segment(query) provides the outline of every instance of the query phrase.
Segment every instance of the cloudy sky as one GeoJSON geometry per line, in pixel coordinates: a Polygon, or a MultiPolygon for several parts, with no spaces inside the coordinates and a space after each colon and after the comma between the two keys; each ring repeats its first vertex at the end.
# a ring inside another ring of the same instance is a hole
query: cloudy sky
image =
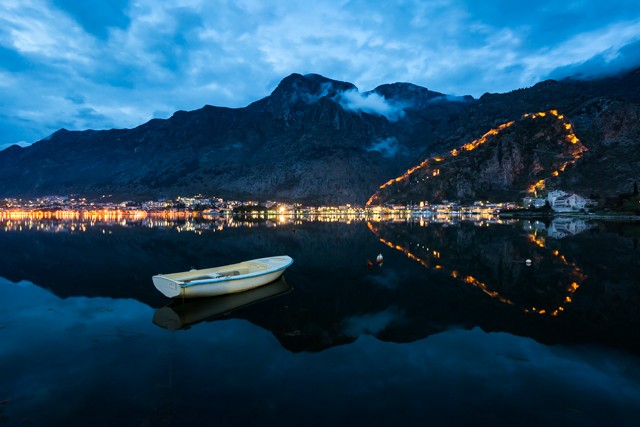
{"type": "Polygon", "coordinates": [[[486,92],[502,92],[532,85],[545,78],[579,74],[585,76],[610,73],[640,64],[640,2],[636,0],[519,1],[507,0],[395,0],[391,1],[344,0],[322,1],[266,0],[2,0],[0,7],[0,149],[14,143],[32,143],[63,127],[74,130],[135,126],[155,117],[168,118],[175,110],[192,110],[207,104],[239,108],[269,94],[281,79],[292,73],[318,73],[334,79],[352,82],[364,92],[384,83],[405,81],[450,94],[479,96],[486,92]]]}

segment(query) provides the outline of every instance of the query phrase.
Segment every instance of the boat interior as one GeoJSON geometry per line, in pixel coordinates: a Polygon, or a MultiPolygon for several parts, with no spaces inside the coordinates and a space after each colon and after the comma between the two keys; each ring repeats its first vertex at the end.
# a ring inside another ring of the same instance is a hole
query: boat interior
{"type": "Polygon", "coordinates": [[[184,280],[184,283],[188,283],[193,281],[204,280],[214,278],[230,277],[247,274],[251,271],[247,268],[248,269],[243,269],[237,270],[227,271],[212,273],[198,276],[189,278],[184,280]]]}
{"type": "Polygon", "coordinates": [[[241,263],[239,264],[201,270],[194,270],[186,272],[167,275],[166,277],[186,283],[204,280],[245,275],[268,269],[269,266],[261,263],[241,263]]]}

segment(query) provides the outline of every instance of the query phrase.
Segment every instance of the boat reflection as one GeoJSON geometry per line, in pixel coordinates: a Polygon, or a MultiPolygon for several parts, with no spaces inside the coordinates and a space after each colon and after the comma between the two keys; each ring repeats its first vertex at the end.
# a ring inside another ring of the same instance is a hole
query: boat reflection
{"type": "Polygon", "coordinates": [[[244,292],[237,293],[214,297],[183,300],[176,300],[156,311],[153,318],[153,323],[165,329],[173,330],[186,329],[193,325],[203,321],[212,320],[244,307],[290,292],[292,288],[286,281],[283,275],[280,278],[266,285],[244,292]]]}

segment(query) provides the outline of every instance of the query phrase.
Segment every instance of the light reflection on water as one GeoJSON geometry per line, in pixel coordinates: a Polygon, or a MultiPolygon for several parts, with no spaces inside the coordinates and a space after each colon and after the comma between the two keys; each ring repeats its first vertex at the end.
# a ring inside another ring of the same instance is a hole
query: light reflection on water
{"type": "MultiPolygon", "coordinates": [[[[514,301],[492,288],[491,284],[474,277],[475,272],[463,271],[469,270],[468,266],[461,265],[453,260],[454,266],[446,266],[447,262],[440,252],[445,245],[441,242],[433,242],[425,248],[425,241],[431,241],[430,237],[416,231],[398,238],[402,240],[403,244],[396,244],[382,237],[392,233],[385,229],[386,225],[367,222],[367,226],[379,239],[383,244],[402,253],[410,259],[417,262],[426,268],[438,270],[462,282],[477,288],[490,297],[509,305],[515,305],[514,301]]],[[[525,313],[533,313],[544,315],[556,316],[565,310],[566,305],[572,302],[571,296],[576,292],[586,277],[581,268],[574,263],[567,260],[565,256],[557,250],[543,252],[545,246],[544,237],[540,235],[541,230],[546,231],[548,236],[565,237],[567,234],[561,234],[557,231],[559,227],[554,219],[548,229],[542,224],[533,224],[529,221],[525,222],[523,229],[531,231],[528,235],[530,241],[539,248],[527,248],[523,252],[511,254],[511,262],[523,264],[527,267],[531,267],[535,262],[530,257],[538,264],[551,258],[558,271],[558,265],[566,267],[562,273],[558,275],[564,295],[560,299],[559,305],[549,308],[531,306],[522,308],[525,313]]],[[[574,230],[575,235],[590,228],[581,220],[576,220],[581,222],[584,226],[567,227],[567,230],[574,230]]],[[[511,277],[512,284],[518,282],[517,278],[511,277]]],[[[561,222],[564,226],[567,222],[561,218],[561,222]]],[[[528,284],[517,284],[523,287],[528,284]]]]}
{"type": "Polygon", "coordinates": [[[115,424],[120,425],[255,425],[337,425],[354,422],[373,425],[468,425],[480,418],[493,425],[531,425],[567,423],[626,425],[640,416],[640,361],[638,347],[639,292],[636,229],[599,224],[558,224],[530,221],[502,223],[431,219],[339,222],[253,223],[251,227],[224,225],[221,230],[191,228],[187,223],[212,225],[221,219],[191,220],[180,218],[152,227],[134,221],[95,224],[82,233],[76,229],[54,234],[34,223],[0,232],[0,275],[12,280],[0,279],[0,366],[6,367],[0,383],[0,423],[59,425],[115,424]],[[268,298],[194,310],[174,303],[172,309],[184,329],[171,331],[152,323],[167,301],[156,294],[149,277],[160,269],[177,270],[188,264],[223,263],[274,253],[288,253],[297,260],[285,275],[289,292],[276,292],[268,298]],[[384,265],[367,268],[365,261],[383,253],[384,265]],[[580,285],[567,295],[567,277],[580,285]],[[522,261],[529,256],[534,261],[530,267],[522,261]],[[485,285],[476,287],[469,277],[485,285]],[[498,294],[512,305],[490,295],[498,294]],[[556,316],[548,315],[562,305],[556,316]]]}
{"type": "MultiPolygon", "coordinates": [[[[270,227],[299,225],[309,222],[325,222],[349,224],[363,222],[394,222],[416,224],[422,227],[432,224],[456,224],[460,222],[471,222],[481,227],[496,224],[514,224],[520,221],[513,219],[504,219],[492,214],[456,214],[436,213],[422,214],[418,213],[353,215],[344,213],[322,214],[270,215],[266,217],[248,217],[225,215],[209,215],[198,212],[182,211],[105,211],[0,211],[0,229],[13,232],[31,230],[46,232],[85,232],[91,228],[110,226],[156,228],[174,229],[179,232],[188,231],[200,233],[204,231],[221,231],[227,228],[266,226],[270,227]]],[[[558,238],[583,232],[590,227],[589,223],[580,218],[554,218],[548,228],[540,220],[523,221],[523,227],[528,230],[546,230],[551,237],[558,238]]]]}

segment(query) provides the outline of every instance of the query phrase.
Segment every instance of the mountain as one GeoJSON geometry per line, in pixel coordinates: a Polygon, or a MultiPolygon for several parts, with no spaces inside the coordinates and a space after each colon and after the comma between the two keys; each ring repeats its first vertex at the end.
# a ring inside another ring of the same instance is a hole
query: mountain
{"type": "Polygon", "coordinates": [[[50,194],[79,194],[91,197],[108,194],[120,199],[153,198],[202,193],[240,199],[284,199],[315,203],[363,203],[385,177],[396,174],[413,163],[420,153],[435,140],[438,124],[428,118],[430,110],[439,117],[454,117],[461,113],[460,102],[427,102],[442,95],[415,86],[393,85],[379,90],[394,94],[390,102],[376,92],[361,94],[352,84],[328,79],[318,75],[293,74],[282,81],[271,95],[244,108],[233,109],[208,106],[191,112],[179,111],[167,120],[154,119],[134,129],[71,131],[63,129],[27,148],[12,147],[0,153],[0,196],[34,196],[50,194]],[[391,116],[392,110],[402,114],[403,109],[407,110],[406,119],[391,116]],[[374,99],[378,104],[373,107],[361,106],[374,99]]]}
{"type": "Polygon", "coordinates": [[[486,133],[481,137],[447,153],[424,161],[401,176],[389,181],[380,188],[367,203],[372,204],[387,202],[460,200],[466,202],[477,200],[514,200],[514,194],[520,189],[522,196],[543,189],[546,181],[563,173],[573,166],[587,150],[573,132],[573,128],[557,110],[526,115],[517,120],[504,123],[486,133]]]}
{"type": "Polygon", "coordinates": [[[570,79],[559,81],[547,80],[532,87],[503,94],[486,94],[468,106],[462,115],[450,126],[451,132],[435,144],[441,149],[437,155],[425,150],[423,163],[416,164],[406,172],[383,183],[370,199],[370,203],[402,203],[421,200],[437,202],[445,199],[467,201],[482,199],[494,201],[515,201],[537,189],[560,189],[571,190],[598,199],[630,192],[640,176],[640,82],[640,68],[622,75],[589,81],[570,79]],[[474,146],[473,151],[464,148],[474,146]]]}
{"type": "MultiPolygon", "coordinates": [[[[402,191],[394,184],[394,192],[379,192],[377,201],[382,202],[450,197],[463,199],[478,197],[516,200],[541,179],[547,188],[556,187],[605,197],[630,190],[640,171],[640,120],[640,69],[618,76],[589,81],[571,79],[542,82],[532,87],[503,94],[485,94],[481,98],[453,97],[408,83],[386,84],[362,93],[353,84],[329,79],[316,74],[293,74],[283,79],[270,95],[243,108],[204,107],[193,111],[179,111],[167,120],[154,119],[133,129],[70,131],[62,129],[26,148],[12,146],[0,153],[0,197],[30,197],[53,194],[76,194],[91,198],[110,193],[115,200],[160,198],[200,193],[238,199],[276,199],[322,204],[363,203],[384,183],[430,158],[447,158],[446,170],[438,180],[413,180],[410,190],[404,180],[402,191]],[[563,126],[568,124],[579,143],[579,159],[567,144],[563,126]],[[553,111],[564,119],[528,120],[533,113],[553,111]],[[485,142],[473,152],[460,148],[482,138],[489,132],[485,142]],[[501,125],[513,122],[505,132],[490,133],[501,125]],[[553,174],[571,156],[562,174],[553,174]],[[461,151],[455,159],[450,159],[452,150],[461,151]],[[472,183],[484,175],[482,182],[472,183]]],[[[421,173],[434,173],[433,169],[420,167],[421,173]]]]}

